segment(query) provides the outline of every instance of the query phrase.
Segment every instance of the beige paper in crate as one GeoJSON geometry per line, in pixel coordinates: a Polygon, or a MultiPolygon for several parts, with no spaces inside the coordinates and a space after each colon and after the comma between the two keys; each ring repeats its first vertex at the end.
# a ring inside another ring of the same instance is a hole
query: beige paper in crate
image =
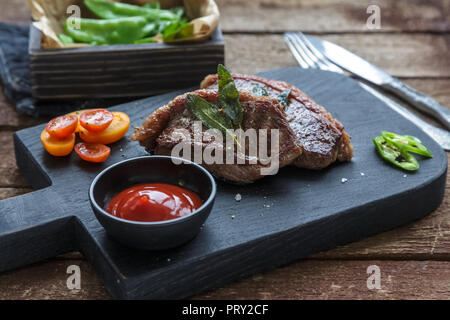
{"type": "MultiPolygon", "coordinates": [[[[87,46],[87,44],[63,44],[59,39],[57,35],[64,32],[61,24],[68,18],[67,9],[70,5],[78,5],[81,9],[81,16],[88,18],[95,18],[83,4],[83,0],[27,0],[32,12],[32,16],[35,21],[33,24],[42,32],[42,48],[47,49],[78,47],[87,46]]],[[[213,31],[217,28],[219,20],[219,12],[214,0],[159,0],[162,8],[169,8],[184,5],[187,15],[194,27],[193,36],[182,41],[200,41],[208,39],[213,31]]],[[[124,2],[141,5],[148,2],[155,2],[155,0],[128,0],[124,2]]],[[[161,38],[156,38],[156,40],[162,42],[161,38]]]]}

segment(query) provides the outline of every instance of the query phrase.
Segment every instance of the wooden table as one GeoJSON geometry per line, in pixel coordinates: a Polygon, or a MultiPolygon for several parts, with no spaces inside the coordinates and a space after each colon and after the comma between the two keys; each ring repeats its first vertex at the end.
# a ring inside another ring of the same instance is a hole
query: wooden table
{"type": "MultiPolygon", "coordinates": [[[[283,41],[283,32],[300,30],[340,44],[377,65],[406,83],[430,95],[446,106],[450,106],[450,4],[448,0],[416,1],[375,1],[325,0],[321,1],[303,0],[218,0],[222,16],[221,23],[226,43],[226,64],[235,72],[252,73],[268,69],[297,65],[283,41]],[[366,29],[367,6],[377,2],[381,9],[381,30],[366,29]]],[[[308,259],[231,284],[195,297],[202,299],[414,299],[448,299],[450,295],[450,196],[448,189],[441,207],[425,218],[409,225],[348,245],[312,256],[308,259]],[[378,265],[381,271],[381,290],[367,290],[367,267],[371,265],[378,265]]],[[[70,253],[30,266],[0,274],[0,299],[109,299],[110,297],[91,268],[80,253],[70,253]],[[66,268],[73,263],[81,267],[81,290],[68,290],[66,268]]],[[[14,131],[44,122],[46,119],[34,119],[19,115],[1,92],[0,95],[0,200],[32,191],[28,183],[18,171],[14,157],[12,135],[14,131]]],[[[30,19],[25,0],[0,0],[0,21],[26,24],[30,19]]]]}

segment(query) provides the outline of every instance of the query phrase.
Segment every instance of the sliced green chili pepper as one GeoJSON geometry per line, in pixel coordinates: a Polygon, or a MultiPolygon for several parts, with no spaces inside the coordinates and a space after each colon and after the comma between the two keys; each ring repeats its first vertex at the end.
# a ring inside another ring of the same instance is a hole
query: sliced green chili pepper
{"type": "Polygon", "coordinates": [[[433,154],[423,145],[419,139],[413,136],[405,135],[400,135],[386,131],[382,131],[382,136],[392,144],[401,149],[403,148],[404,150],[419,154],[426,157],[433,157],[433,154]]]}
{"type": "Polygon", "coordinates": [[[124,18],[104,20],[94,19],[86,19],[80,18],[80,29],[76,28],[68,24],[67,20],[64,24],[64,28],[67,34],[77,42],[81,42],[101,45],[104,44],[129,44],[145,37],[148,31],[145,27],[149,24],[146,19],[142,17],[134,17],[130,18],[124,18]]]}
{"type": "Polygon", "coordinates": [[[414,156],[404,149],[401,149],[392,144],[388,141],[383,136],[379,136],[375,138],[374,137],[373,141],[377,150],[382,158],[398,167],[399,167],[405,170],[412,171],[418,170],[420,166],[414,156]]]}
{"type": "Polygon", "coordinates": [[[178,14],[173,12],[170,10],[163,10],[155,8],[151,8],[148,6],[138,6],[119,2],[103,0],[84,0],[84,4],[95,14],[99,17],[105,19],[114,19],[128,17],[136,17],[138,16],[145,17],[149,22],[163,20],[175,20],[179,19],[178,14]]]}

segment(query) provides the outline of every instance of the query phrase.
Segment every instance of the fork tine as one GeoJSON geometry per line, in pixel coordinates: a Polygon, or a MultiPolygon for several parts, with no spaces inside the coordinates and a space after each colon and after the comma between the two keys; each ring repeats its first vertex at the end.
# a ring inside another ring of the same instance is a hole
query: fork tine
{"type": "Polygon", "coordinates": [[[317,67],[323,70],[329,70],[328,66],[324,63],[319,60],[311,51],[305,44],[301,38],[300,37],[298,33],[295,33],[293,36],[298,46],[302,52],[304,57],[308,57],[309,60],[317,67]]]}
{"type": "Polygon", "coordinates": [[[321,52],[314,47],[314,46],[304,34],[300,32],[299,31],[296,35],[301,42],[302,42],[312,55],[316,58],[319,63],[324,65],[327,69],[326,70],[332,71],[340,73],[344,73],[344,71],[333,63],[328,60],[321,52]]]}
{"type": "Polygon", "coordinates": [[[309,64],[303,59],[302,55],[298,52],[296,44],[293,41],[290,33],[285,33],[284,38],[286,43],[294,57],[302,68],[306,68],[304,69],[310,68],[309,64]]]}
{"type": "Polygon", "coordinates": [[[314,59],[309,56],[311,55],[305,54],[305,52],[306,48],[304,46],[294,33],[287,34],[297,53],[303,60],[308,66],[308,68],[317,68],[320,66],[315,63],[314,59]]]}

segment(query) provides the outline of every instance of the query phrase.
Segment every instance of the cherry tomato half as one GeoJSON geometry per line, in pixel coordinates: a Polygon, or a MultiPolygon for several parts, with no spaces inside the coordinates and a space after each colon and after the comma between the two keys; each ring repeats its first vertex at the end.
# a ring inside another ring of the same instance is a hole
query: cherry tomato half
{"type": "MultiPolygon", "coordinates": [[[[76,116],[78,120],[82,113],[84,113],[84,112],[92,110],[93,109],[81,109],[83,110],[79,110],[66,114],[68,115],[72,115],[76,116]]],[[[79,120],[78,123],[77,127],[75,131],[75,133],[80,132],[81,128],[81,125],[79,120]]]]}
{"type": "Polygon", "coordinates": [[[93,109],[95,110],[84,111],[80,116],[79,120],[82,127],[91,132],[100,132],[106,129],[112,122],[114,117],[113,113],[105,109],[93,109]]]}
{"type": "Polygon", "coordinates": [[[54,138],[48,134],[47,130],[43,130],[41,134],[41,141],[44,147],[51,155],[56,156],[65,156],[69,155],[72,151],[74,147],[76,135],[73,133],[65,138],[54,138]]]}
{"type": "Polygon", "coordinates": [[[69,136],[74,133],[77,127],[78,123],[78,118],[73,115],[64,115],[55,118],[50,121],[45,128],[47,132],[51,137],[56,138],[63,139],[69,136]]]}
{"type": "Polygon", "coordinates": [[[130,123],[130,119],[125,113],[121,112],[113,111],[114,119],[110,125],[103,131],[98,133],[94,133],[87,130],[82,127],[79,133],[82,140],[89,143],[95,143],[108,144],[113,143],[119,140],[127,133],[130,123]]]}
{"type": "Polygon", "coordinates": [[[107,159],[110,154],[111,149],[107,146],[102,144],[94,143],[82,143],[84,142],[75,144],[75,151],[80,157],[82,159],[89,162],[93,162],[98,163],[103,162],[107,159]]]}

